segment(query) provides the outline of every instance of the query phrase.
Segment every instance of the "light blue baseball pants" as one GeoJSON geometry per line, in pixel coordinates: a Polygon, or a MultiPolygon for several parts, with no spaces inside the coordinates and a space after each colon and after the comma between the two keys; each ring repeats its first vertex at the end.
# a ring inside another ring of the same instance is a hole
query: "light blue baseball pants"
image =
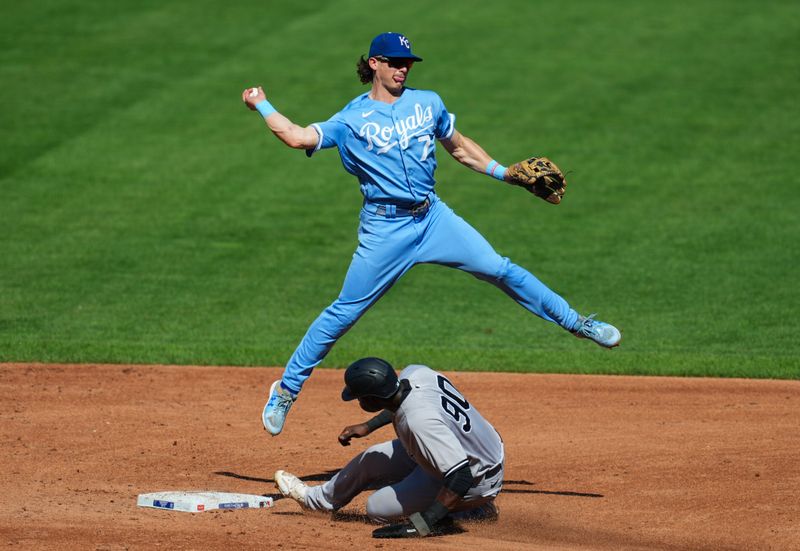
{"type": "Polygon", "coordinates": [[[431,205],[426,215],[418,217],[408,216],[390,218],[375,213],[378,205],[367,203],[360,212],[359,244],[354,254],[339,297],[318,316],[287,363],[282,378],[282,386],[294,394],[299,393],[305,381],[334,345],[379,298],[385,294],[398,279],[416,264],[429,263],[454,267],[469,273],[496,286],[529,311],[568,330],[575,330],[579,316],[564,299],[552,291],[529,272],[496,253],[487,240],[435,195],[430,194],[431,205]]]}

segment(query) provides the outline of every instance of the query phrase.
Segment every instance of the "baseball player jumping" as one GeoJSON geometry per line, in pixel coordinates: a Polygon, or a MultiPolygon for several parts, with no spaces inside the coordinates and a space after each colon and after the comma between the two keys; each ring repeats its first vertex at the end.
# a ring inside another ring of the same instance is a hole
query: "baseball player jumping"
{"type": "Polygon", "coordinates": [[[282,470],[275,472],[275,482],[282,494],[295,500],[307,510],[337,511],[363,491],[378,488],[367,500],[367,514],[373,521],[386,523],[408,518],[407,522],[376,529],[372,536],[382,538],[401,538],[425,536],[436,533],[445,517],[490,520],[498,518],[494,500],[501,490],[503,481],[504,447],[499,434],[464,397],[445,376],[423,365],[409,365],[398,376],[389,363],[379,358],[364,358],[350,365],[346,371],[342,399],[346,401],[357,399],[361,408],[368,412],[382,412],[366,422],[346,427],[338,437],[340,444],[347,446],[352,438],[363,437],[389,423],[393,424],[397,438],[371,447],[356,456],[328,482],[317,486],[308,486],[295,476],[282,470]]]}
{"type": "Polygon", "coordinates": [[[435,193],[436,141],[440,142],[452,157],[470,169],[525,188],[552,203],[560,202],[566,183],[558,168],[545,158],[533,158],[506,168],[490,157],[476,142],[456,131],[455,119],[435,92],[406,87],[406,81],[414,63],[423,60],[413,54],[407,37],[396,33],[382,33],[372,41],[367,59],[362,55],[357,68],[362,83],[371,84],[370,91],[358,96],[327,121],[301,128],[273,108],[261,87],[245,89],[241,97],[248,107],[259,112],[274,135],[292,148],[304,149],[309,157],[321,149],[337,147],[345,170],[358,179],[364,199],[360,215],[359,242],[338,298],[316,318],[286,365],[281,379],[272,384],[262,417],[265,429],[275,436],[282,431],[287,414],[307,378],[335,344],[398,279],[416,264],[432,263],[461,269],[498,287],[527,310],[581,338],[587,338],[606,348],[618,346],[622,335],[613,325],[579,315],[568,303],[529,272],[499,255],[475,229],[452,211],[435,193]]]}

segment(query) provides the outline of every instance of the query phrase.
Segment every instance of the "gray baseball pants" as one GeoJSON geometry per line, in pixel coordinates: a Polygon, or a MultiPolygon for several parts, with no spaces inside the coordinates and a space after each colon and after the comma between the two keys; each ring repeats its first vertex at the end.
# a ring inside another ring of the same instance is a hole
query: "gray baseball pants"
{"type": "MultiPolygon", "coordinates": [[[[426,510],[433,502],[442,487],[442,481],[429,474],[410,458],[399,440],[395,439],[371,447],[356,456],[329,481],[321,485],[309,487],[305,500],[307,507],[313,510],[334,511],[346,506],[352,499],[365,490],[378,488],[367,500],[367,514],[373,521],[382,523],[391,522],[414,513],[426,510]]],[[[493,476],[477,480],[453,511],[463,511],[477,507],[493,500],[500,491],[503,479],[503,468],[493,476]]]]}

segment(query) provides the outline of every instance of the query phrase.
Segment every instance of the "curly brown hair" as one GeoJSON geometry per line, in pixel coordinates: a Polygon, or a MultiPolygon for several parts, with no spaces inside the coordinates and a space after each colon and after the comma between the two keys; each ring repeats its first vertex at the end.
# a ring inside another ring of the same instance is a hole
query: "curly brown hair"
{"type": "Polygon", "coordinates": [[[357,73],[359,77],[362,84],[370,84],[373,80],[374,72],[369,66],[368,59],[362,55],[359,60],[357,64],[357,73]]]}

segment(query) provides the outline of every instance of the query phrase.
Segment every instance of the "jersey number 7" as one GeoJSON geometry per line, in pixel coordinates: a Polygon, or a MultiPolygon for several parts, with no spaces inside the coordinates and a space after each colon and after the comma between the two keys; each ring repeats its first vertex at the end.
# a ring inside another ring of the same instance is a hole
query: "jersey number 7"
{"type": "Polygon", "coordinates": [[[470,408],[470,404],[466,401],[449,381],[444,377],[440,375],[437,378],[438,385],[444,394],[441,397],[441,405],[445,412],[452,417],[458,423],[462,423],[461,428],[463,432],[470,432],[471,428],[471,423],[467,412],[470,408]]]}

